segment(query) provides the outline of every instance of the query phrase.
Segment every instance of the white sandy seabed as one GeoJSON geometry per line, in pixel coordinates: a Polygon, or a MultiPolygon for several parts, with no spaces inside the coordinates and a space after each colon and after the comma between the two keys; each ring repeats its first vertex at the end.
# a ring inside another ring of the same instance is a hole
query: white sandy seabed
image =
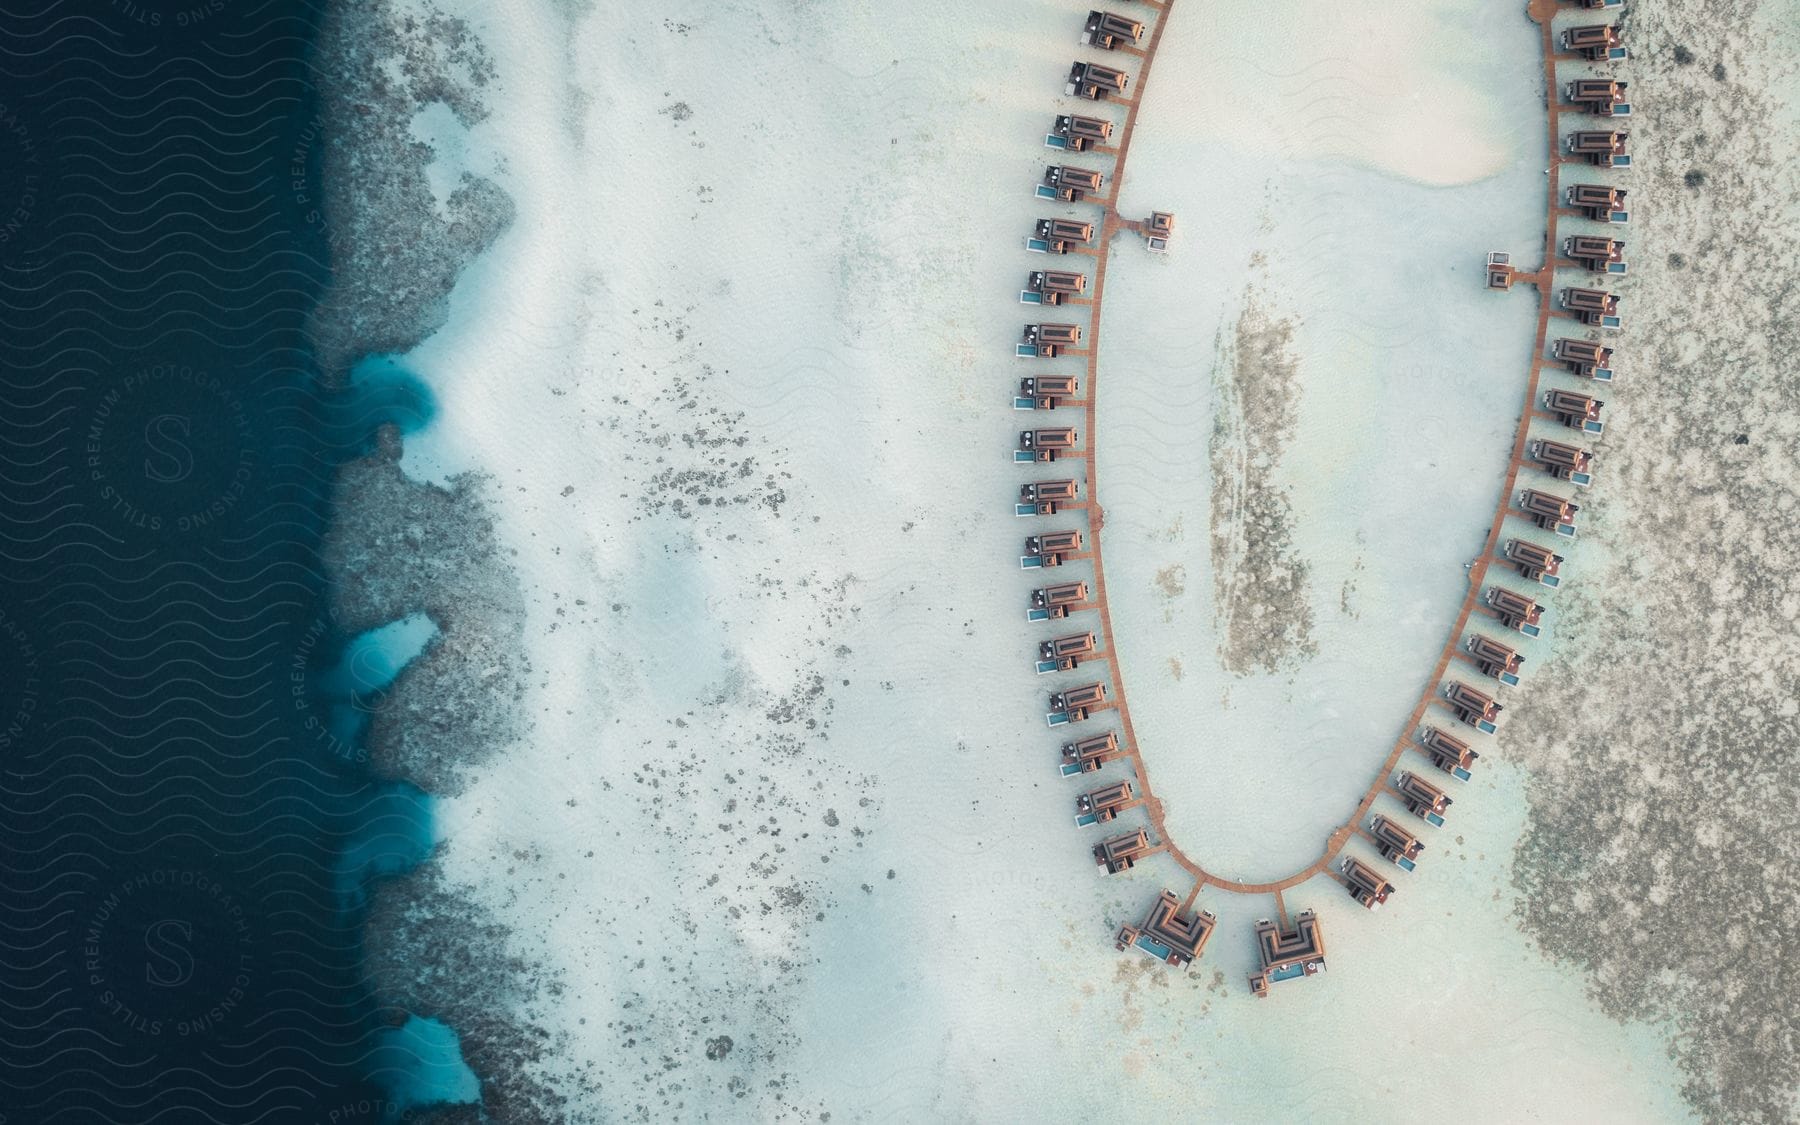
{"type": "MultiPolygon", "coordinates": [[[[1253,1000],[1251,923],[1273,903],[1208,894],[1220,931],[1186,976],[1112,949],[1111,931],[1184,877],[1165,859],[1097,880],[1045,727],[1019,553],[1010,387],[1029,365],[1012,359],[1030,220],[1048,211],[1031,195],[1084,5],[1027,0],[822,5],[630,2],[571,15],[564,6],[458,0],[498,67],[490,119],[466,137],[442,114],[420,123],[449,166],[489,169],[517,203],[518,221],[461,279],[446,328],[405,358],[439,396],[441,413],[404,456],[415,477],[484,472],[530,603],[531,733],[440,812],[442,877],[514,932],[512,954],[562,983],[560,1001],[529,1013],[575,1048],[539,1065],[586,1120],[647,1103],[641,1053],[682,1060],[681,1114],[831,1110],[832,1119],[1044,1119],[1180,1105],[1184,1116],[1644,1120],[1682,1116],[1658,1030],[1610,1022],[1515,929],[1507,862],[1525,821],[1522,776],[1492,754],[1392,904],[1369,916],[1323,879],[1289,893],[1289,909],[1318,908],[1330,941],[1330,972],[1253,1000]],[[684,465],[697,413],[684,399],[743,415],[697,440],[729,434],[785,492],[785,502],[647,510],[651,473],[684,465]],[[814,732],[776,740],[778,701],[808,684],[814,732]],[[738,1051],[710,1072],[700,1048],[722,1033],[738,1051]],[[650,1048],[618,1048],[621,1010],[650,1048]]],[[[1536,43],[1519,7],[1457,0],[1236,5],[1180,0],[1150,87],[1123,196],[1126,210],[1171,207],[1182,227],[1166,261],[1121,243],[1110,272],[1101,443],[1112,581],[1147,759],[1188,851],[1234,875],[1274,877],[1310,860],[1382,758],[1442,643],[1504,466],[1529,346],[1531,302],[1479,293],[1480,252],[1506,246],[1531,259],[1541,234],[1543,135],[1536,43]],[[1290,676],[1233,680],[1212,661],[1205,455],[1213,355],[1253,285],[1295,332],[1302,400],[1283,471],[1319,609],[1318,656],[1290,676]],[[1184,564],[1195,594],[1171,608],[1150,593],[1155,570],[1184,564]],[[1359,617],[1339,619],[1336,592],[1360,560],[1359,617]],[[1190,672],[1179,682],[1157,671],[1171,654],[1190,672]]]]}

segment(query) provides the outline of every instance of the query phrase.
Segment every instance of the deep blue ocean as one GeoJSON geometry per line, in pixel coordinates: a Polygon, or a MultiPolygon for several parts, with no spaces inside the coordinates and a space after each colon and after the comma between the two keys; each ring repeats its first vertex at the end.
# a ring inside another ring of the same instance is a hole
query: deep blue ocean
{"type": "Polygon", "coordinates": [[[366,868],[381,865],[385,839],[417,828],[354,753],[321,732],[318,673],[347,642],[330,624],[319,557],[336,465],[366,449],[382,412],[328,386],[309,345],[308,323],[331,272],[322,222],[312,46],[321,12],[306,0],[3,0],[0,99],[0,763],[0,1122],[257,1122],[382,1120],[381,1089],[367,1079],[374,1043],[401,1015],[383,1010],[361,975],[359,892],[366,868]]]}

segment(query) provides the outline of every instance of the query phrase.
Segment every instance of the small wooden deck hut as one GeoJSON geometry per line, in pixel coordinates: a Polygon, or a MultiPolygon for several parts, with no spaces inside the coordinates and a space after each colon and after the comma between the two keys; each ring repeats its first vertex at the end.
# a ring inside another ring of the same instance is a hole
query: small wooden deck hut
{"type": "Polygon", "coordinates": [[[1255,928],[1261,966],[1249,979],[1251,991],[1258,997],[1267,997],[1271,983],[1317,974],[1326,968],[1326,951],[1320,923],[1313,911],[1307,910],[1295,916],[1291,927],[1283,927],[1268,919],[1259,920],[1255,928]]]}
{"type": "Polygon", "coordinates": [[[1147,242],[1147,248],[1153,252],[1165,253],[1172,239],[1175,221],[1173,212],[1153,211],[1147,219],[1141,224],[1140,229],[1147,242]]]}

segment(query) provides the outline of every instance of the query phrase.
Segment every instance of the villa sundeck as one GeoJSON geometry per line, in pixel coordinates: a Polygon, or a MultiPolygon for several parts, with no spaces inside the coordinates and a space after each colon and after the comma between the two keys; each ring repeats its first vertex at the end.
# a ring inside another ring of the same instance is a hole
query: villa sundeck
{"type": "Polygon", "coordinates": [[[1629,133],[1622,131],[1596,130],[1584,130],[1571,133],[1567,139],[1567,151],[1570,156],[1580,158],[1595,166],[1623,168],[1631,166],[1631,158],[1627,151],[1629,133]]]}
{"type": "Polygon", "coordinates": [[[1563,390],[1550,390],[1545,393],[1543,401],[1546,410],[1563,425],[1590,434],[1601,434],[1604,430],[1604,424],[1598,418],[1605,403],[1590,396],[1563,390]]]}
{"type": "Polygon", "coordinates": [[[1529,456],[1549,475],[1584,487],[1590,484],[1592,479],[1592,453],[1570,444],[1543,439],[1531,441],[1528,447],[1529,456]]]}
{"type": "Polygon", "coordinates": [[[1574,521],[1580,506],[1571,501],[1536,489],[1525,489],[1519,495],[1517,507],[1539,527],[1570,537],[1575,535],[1574,521]]]}
{"type": "Polygon", "coordinates": [[[1127,16],[1092,9],[1088,14],[1081,39],[1081,44],[1109,50],[1132,46],[1140,42],[1144,32],[1144,24],[1127,16]]]}
{"type": "Polygon", "coordinates": [[[1314,912],[1308,910],[1295,915],[1292,927],[1284,928],[1268,918],[1257,921],[1256,932],[1261,968],[1249,978],[1250,990],[1258,997],[1267,997],[1271,984],[1304,976],[1314,975],[1326,968],[1325,946],[1319,922],[1314,912]]]}
{"type": "Polygon", "coordinates": [[[1596,184],[1575,184],[1568,188],[1565,195],[1568,206],[1582,212],[1586,218],[1598,222],[1620,224],[1628,222],[1629,214],[1625,207],[1627,190],[1596,184]]]}
{"type": "Polygon", "coordinates": [[[1169,964],[1184,968],[1200,955],[1216,924],[1216,918],[1211,912],[1199,911],[1186,918],[1180,914],[1180,900],[1171,892],[1164,890],[1151,908],[1142,925],[1122,927],[1116,938],[1116,949],[1122,951],[1133,945],[1169,964]]]}
{"type": "Polygon", "coordinates": [[[1082,295],[1087,287],[1087,275],[1076,271],[1058,270],[1031,271],[1028,275],[1026,290],[1021,293],[1020,300],[1025,303],[1060,305],[1064,300],[1082,295]]]}
{"type": "Polygon", "coordinates": [[[1051,133],[1046,136],[1045,142],[1048,147],[1081,152],[1106,144],[1110,138],[1113,128],[1112,122],[1101,118],[1078,115],[1059,115],[1054,118],[1051,133]]]}
{"type": "Polygon", "coordinates": [[[1052,693],[1049,698],[1050,722],[1052,726],[1084,721],[1095,710],[1107,704],[1107,690],[1103,682],[1096,682],[1052,693]]]}
{"type": "Polygon", "coordinates": [[[1420,736],[1420,745],[1435,767],[1461,780],[1470,780],[1473,763],[1480,756],[1467,742],[1434,726],[1425,726],[1420,736]]]}
{"type": "Polygon", "coordinates": [[[1039,219],[1035,227],[1035,237],[1026,243],[1029,249],[1060,254],[1067,254],[1077,247],[1091,244],[1094,237],[1093,223],[1070,219],[1039,219]]]}
{"type": "Polygon", "coordinates": [[[1075,669],[1079,664],[1082,657],[1092,655],[1097,649],[1095,635],[1091,632],[1068,635],[1041,642],[1037,671],[1041,674],[1053,671],[1067,671],[1075,669]]]}
{"type": "Polygon", "coordinates": [[[1369,830],[1381,855],[1407,872],[1415,869],[1417,860],[1424,850],[1424,845],[1417,838],[1384,815],[1376,815],[1369,824],[1369,830]]]}
{"type": "Polygon", "coordinates": [[[1552,356],[1574,374],[1602,381],[1612,381],[1611,365],[1615,350],[1594,341],[1571,338],[1559,338],[1554,342],[1552,356]]]}
{"type": "Polygon", "coordinates": [[[1066,94],[1097,101],[1124,94],[1128,89],[1130,76],[1122,70],[1095,63],[1077,61],[1072,64],[1065,89],[1066,94]]]}
{"type": "Polygon", "coordinates": [[[1077,430],[1069,427],[1022,430],[1019,435],[1019,447],[1015,452],[1015,461],[1053,462],[1062,453],[1074,450],[1078,443],[1077,430]]]}
{"type": "Polygon", "coordinates": [[[1093,853],[1097,865],[1106,874],[1117,874],[1131,869],[1138,860],[1160,849],[1151,843],[1146,829],[1139,829],[1106,839],[1094,846],[1093,853]]]}
{"type": "Polygon", "coordinates": [[[1033,561],[1030,566],[1048,568],[1056,567],[1062,564],[1068,556],[1080,551],[1082,546],[1082,532],[1071,529],[1029,536],[1025,540],[1025,558],[1033,561]]]}
{"type": "Polygon", "coordinates": [[[1496,585],[1488,588],[1484,601],[1505,627],[1514,629],[1531,637],[1540,636],[1543,607],[1532,599],[1509,589],[1496,585]]]}
{"type": "Polygon", "coordinates": [[[1400,773],[1396,783],[1396,790],[1411,812],[1436,827],[1441,827],[1445,822],[1445,815],[1453,800],[1439,788],[1425,781],[1409,771],[1400,773]]]}
{"type": "Polygon", "coordinates": [[[1596,24],[1570,27],[1561,32],[1561,45],[1563,50],[1575,54],[1588,61],[1619,61],[1629,57],[1629,51],[1625,46],[1620,28],[1614,24],[1596,24]]]}
{"type": "Polygon", "coordinates": [[[1072,609],[1087,604],[1089,591],[1085,582],[1078,581],[1052,585],[1033,590],[1031,598],[1034,620],[1064,619],[1072,609]]]}
{"type": "Polygon", "coordinates": [[[1564,558],[1548,548],[1528,540],[1515,538],[1507,541],[1504,548],[1504,557],[1516,567],[1521,576],[1551,587],[1560,585],[1559,570],[1564,558]]]}
{"type": "Polygon", "coordinates": [[[1631,108],[1624,98],[1628,83],[1606,78],[1583,78],[1573,80],[1566,84],[1564,91],[1566,100],[1586,112],[1602,116],[1621,117],[1630,115],[1631,108]]]}
{"type": "Polygon", "coordinates": [[[1510,686],[1518,683],[1519,673],[1525,658],[1514,649],[1481,633],[1471,633],[1465,644],[1466,650],[1481,672],[1510,686]]]}
{"type": "Polygon", "coordinates": [[[1594,272],[1616,275],[1623,275],[1628,271],[1623,257],[1625,244],[1621,241],[1602,236],[1584,235],[1574,235],[1564,239],[1563,251],[1566,258],[1594,272]]]}
{"type": "Polygon", "coordinates": [[[1077,824],[1083,827],[1112,821],[1123,810],[1135,804],[1133,788],[1130,782],[1122,780],[1080,795],[1076,799],[1077,824]]]}
{"type": "Polygon", "coordinates": [[[1566,287],[1560,292],[1563,309],[1586,325],[1608,329],[1618,329],[1622,327],[1622,320],[1619,314],[1619,297],[1605,290],[1581,287],[1566,287]]]}
{"type": "Polygon", "coordinates": [[[1078,377],[1070,375],[1027,377],[1020,381],[1019,393],[1014,402],[1015,409],[1030,409],[1045,410],[1058,408],[1077,395],[1079,387],[1078,377]]]}
{"type": "Polygon", "coordinates": [[[1497,719],[1503,708],[1493,697],[1459,681],[1451,681],[1445,685],[1443,696],[1459,719],[1468,725],[1489,734],[1495,733],[1497,719]]]}
{"type": "Polygon", "coordinates": [[[1369,910],[1375,910],[1388,899],[1395,890],[1394,885],[1383,879],[1373,867],[1354,857],[1346,857],[1340,867],[1347,883],[1350,897],[1369,910]]]}
{"type": "Polygon", "coordinates": [[[1082,329],[1077,324],[1051,323],[1025,324],[1021,338],[1020,351],[1022,355],[1053,359],[1081,343],[1082,329]]]}
{"type": "Polygon", "coordinates": [[[1127,752],[1120,748],[1116,732],[1109,731],[1064,743],[1061,749],[1062,759],[1062,773],[1066,775],[1095,772],[1108,762],[1124,756],[1127,752]]]}
{"type": "Polygon", "coordinates": [[[1061,511],[1065,505],[1076,502],[1079,494],[1079,484],[1072,480],[1064,480],[1033,482],[1022,486],[1020,492],[1020,502],[1015,508],[1015,515],[1051,515],[1061,511]]]}

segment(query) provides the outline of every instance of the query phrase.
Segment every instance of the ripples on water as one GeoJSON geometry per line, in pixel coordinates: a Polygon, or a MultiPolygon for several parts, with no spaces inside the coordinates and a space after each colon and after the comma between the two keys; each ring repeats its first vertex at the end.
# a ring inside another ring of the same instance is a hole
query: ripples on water
{"type": "Polygon", "coordinates": [[[321,394],[305,328],[328,276],[308,54],[320,11],[292,0],[4,0],[0,93],[0,553],[7,580],[0,596],[0,842],[0,971],[8,1001],[0,1025],[5,1121],[289,1121],[381,1119],[380,1092],[359,1077],[394,1038],[359,973],[361,882],[416,857],[425,809],[412,790],[371,784],[344,711],[366,705],[364,697],[322,698],[321,677],[345,647],[326,622],[318,550],[336,464],[357,452],[392,403],[321,394]]]}

